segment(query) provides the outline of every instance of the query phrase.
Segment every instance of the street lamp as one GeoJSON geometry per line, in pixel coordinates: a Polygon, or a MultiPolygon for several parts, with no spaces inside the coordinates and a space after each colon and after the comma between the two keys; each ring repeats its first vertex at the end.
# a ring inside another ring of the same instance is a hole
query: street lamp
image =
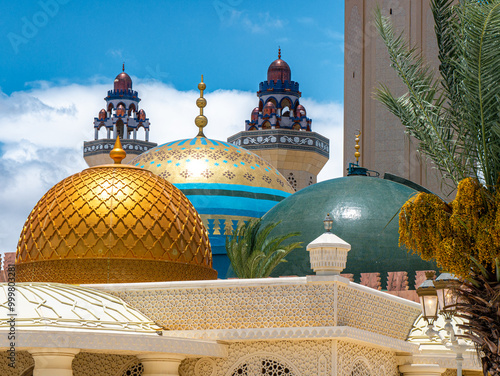
{"type": "Polygon", "coordinates": [[[436,290],[433,279],[434,279],[435,273],[434,271],[426,271],[426,281],[423,282],[417,290],[417,295],[419,296],[420,300],[423,318],[425,319],[429,327],[427,335],[435,334],[433,330],[433,322],[437,319],[438,315],[438,298],[436,290]]]}
{"type": "Polygon", "coordinates": [[[422,315],[428,324],[428,329],[426,333],[430,338],[439,337],[443,345],[455,352],[457,365],[457,376],[462,376],[463,353],[467,347],[465,344],[460,344],[456,336],[452,323],[452,319],[456,312],[457,296],[452,292],[459,280],[449,273],[442,273],[434,282],[435,271],[426,272],[427,280],[423,282],[417,290],[418,295],[421,303],[422,315]],[[434,330],[434,322],[438,316],[438,308],[445,318],[446,323],[444,328],[448,334],[450,338],[442,338],[439,333],[434,330]]]}

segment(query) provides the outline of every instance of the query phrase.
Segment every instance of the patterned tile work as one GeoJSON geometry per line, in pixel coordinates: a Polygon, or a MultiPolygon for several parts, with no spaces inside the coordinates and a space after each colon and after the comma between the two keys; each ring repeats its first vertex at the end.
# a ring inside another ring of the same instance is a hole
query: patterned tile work
{"type": "MultiPolygon", "coordinates": [[[[322,284],[275,284],[268,283],[260,285],[231,285],[185,288],[169,288],[154,290],[146,290],[110,291],[141,311],[156,322],[172,330],[236,329],[255,328],[320,327],[335,326],[335,284],[326,283],[322,284]]],[[[338,325],[351,327],[365,330],[397,339],[405,340],[412,325],[419,313],[419,309],[396,301],[392,297],[370,293],[358,288],[339,284],[338,311],[338,325]]]]}
{"type": "Polygon", "coordinates": [[[5,376],[20,376],[31,367],[34,366],[34,361],[32,356],[26,351],[16,351],[16,368],[9,367],[8,353],[5,351],[0,352],[0,375],[5,376]]]}
{"type": "Polygon", "coordinates": [[[392,352],[374,348],[359,345],[349,342],[338,341],[338,356],[337,354],[338,369],[337,376],[400,376],[397,365],[396,354],[392,352]]]}
{"type": "Polygon", "coordinates": [[[334,294],[332,285],[277,285],[277,286],[203,288],[150,290],[146,291],[109,291],[120,297],[156,322],[172,330],[232,329],[245,328],[308,327],[334,326],[334,294]]]}
{"type": "Polygon", "coordinates": [[[356,290],[349,286],[339,286],[338,314],[339,320],[338,325],[344,325],[353,327],[384,335],[398,339],[405,340],[414,322],[420,313],[419,308],[415,308],[378,296],[369,293],[364,291],[356,290]]]}
{"type": "MultiPolygon", "coordinates": [[[[178,372],[182,376],[232,376],[237,369],[245,368],[244,365],[247,364],[247,370],[250,372],[252,367],[260,366],[258,374],[267,375],[275,375],[272,373],[261,373],[262,366],[264,361],[264,369],[266,369],[271,365],[284,365],[291,371],[290,375],[312,375],[325,376],[331,374],[331,341],[323,340],[325,341],[304,341],[250,342],[229,344],[229,356],[225,358],[216,359],[210,373],[200,372],[206,368],[196,367],[198,359],[187,359],[182,362],[178,372]]],[[[249,375],[256,375],[257,373],[249,373],[249,375]]],[[[280,373],[285,376],[288,373],[280,373]]]]}
{"type": "MultiPolygon", "coordinates": [[[[18,246],[16,262],[21,265],[25,263],[54,260],[93,260],[107,270],[108,260],[125,259],[134,260],[143,281],[151,281],[147,272],[138,260],[172,261],[210,268],[212,263],[210,246],[207,233],[195,208],[181,191],[165,180],[147,171],[127,166],[108,165],[88,169],[65,179],[49,190],[37,204],[30,214],[23,229],[18,246]]],[[[19,267],[17,275],[19,281],[27,280],[23,275],[23,269],[19,267]]],[[[57,266],[53,266],[54,275],[50,281],[57,281],[58,271],[57,266]]],[[[93,283],[87,280],[82,281],[75,279],[65,283],[93,283]]],[[[78,267],[78,261],[67,265],[78,267]]]]}
{"type": "Polygon", "coordinates": [[[149,170],[159,175],[167,171],[169,172],[168,180],[173,184],[186,183],[213,183],[234,184],[275,189],[293,194],[293,189],[288,185],[282,175],[272,166],[259,156],[240,147],[225,142],[196,137],[196,138],[171,142],[157,147],[135,158],[129,163],[135,166],[149,170]]]}
{"type": "MultiPolygon", "coordinates": [[[[141,376],[142,366],[135,356],[125,355],[102,354],[81,352],[75,356],[72,365],[74,376],[141,376]]],[[[8,367],[7,353],[3,351],[0,357],[0,375],[5,376],[22,376],[25,371],[34,366],[34,361],[32,356],[26,351],[18,351],[16,354],[16,368],[8,367]]]]}

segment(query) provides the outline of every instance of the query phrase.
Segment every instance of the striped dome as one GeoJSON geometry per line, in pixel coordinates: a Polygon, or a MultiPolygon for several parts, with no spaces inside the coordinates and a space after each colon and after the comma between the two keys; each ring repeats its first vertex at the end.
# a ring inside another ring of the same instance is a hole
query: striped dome
{"type": "Polygon", "coordinates": [[[259,218],[280,201],[292,194],[294,190],[280,172],[260,157],[250,151],[226,142],[208,139],[203,136],[166,143],[140,155],[130,162],[137,167],[146,169],[166,179],[182,191],[190,200],[200,215],[209,233],[213,257],[213,267],[219,272],[219,276],[224,279],[229,263],[225,250],[225,239],[238,225],[253,218],[259,218]]]}

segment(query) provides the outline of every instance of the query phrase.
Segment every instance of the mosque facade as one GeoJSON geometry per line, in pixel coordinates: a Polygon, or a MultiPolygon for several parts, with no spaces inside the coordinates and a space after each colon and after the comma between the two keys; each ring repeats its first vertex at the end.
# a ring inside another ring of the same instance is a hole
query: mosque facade
{"type": "MultiPolygon", "coordinates": [[[[197,105],[201,113],[195,120],[199,134],[193,138],[169,142],[152,148],[126,165],[125,134],[118,133],[105,164],[93,166],[58,183],[45,194],[30,213],[21,232],[16,255],[14,277],[7,273],[7,283],[0,284],[0,374],[7,376],[310,376],[456,376],[456,355],[445,342],[428,339],[418,303],[380,290],[373,278],[363,285],[353,281],[348,259],[352,256],[358,266],[406,252],[396,247],[372,251],[377,242],[393,244],[396,234],[379,236],[380,226],[391,209],[380,210],[391,199],[394,204],[416,191],[400,183],[367,176],[344,177],[316,184],[296,192],[279,170],[251,151],[230,143],[209,139],[203,133],[208,120],[203,114],[205,85],[202,79],[197,105]],[[285,270],[274,279],[216,279],[221,273],[216,267],[218,241],[247,219],[264,215],[263,220],[282,221],[285,227],[279,231],[290,231],[293,222],[302,229],[306,246],[291,263],[307,267],[297,277],[285,270]],[[344,236],[368,235],[359,243],[344,240],[344,236]],[[331,212],[330,220],[322,222],[326,212],[331,212]],[[365,227],[378,218],[374,228],[365,227]]],[[[465,376],[481,375],[472,346],[464,354],[463,367],[465,376]]],[[[445,321],[435,322],[435,329],[445,335],[445,321]]]]}

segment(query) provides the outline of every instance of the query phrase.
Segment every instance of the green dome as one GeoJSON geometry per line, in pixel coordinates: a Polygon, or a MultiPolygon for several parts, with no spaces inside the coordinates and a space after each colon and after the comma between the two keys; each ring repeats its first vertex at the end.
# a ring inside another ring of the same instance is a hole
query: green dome
{"type": "Polygon", "coordinates": [[[407,271],[410,289],[414,284],[416,270],[436,270],[435,263],[422,261],[418,255],[413,255],[398,246],[398,213],[405,201],[417,191],[402,184],[380,178],[360,176],[351,176],[321,182],[303,189],[283,200],[263,216],[262,226],[281,221],[271,235],[284,235],[291,232],[300,232],[301,236],[292,238],[292,241],[302,241],[303,245],[287,256],[288,262],[280,264],[273,272],[273,276],[297,275],[301,276],[314,274],[310,268],[309,255],[306,249],[307,245],[324,232],[323,219],[329,212],[334,220],[332,232],[347,242],[351,244],[351,250],[348,254],[347,265],[343,273],[353,273],[355,281],[360,282],[360,273],[379,272],[382,282],[382,288],[386,287],[387,272],[407,271]]]}

